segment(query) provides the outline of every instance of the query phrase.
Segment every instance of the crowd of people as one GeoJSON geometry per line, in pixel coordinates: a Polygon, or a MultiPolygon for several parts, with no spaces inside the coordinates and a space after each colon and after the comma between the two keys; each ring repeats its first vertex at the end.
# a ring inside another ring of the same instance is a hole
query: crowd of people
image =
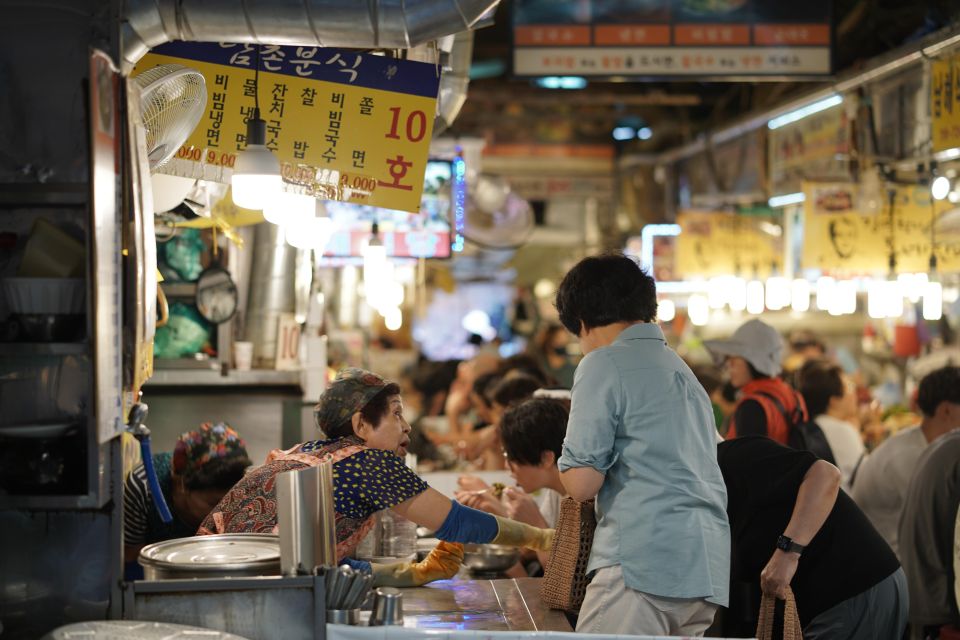
{"type": "Polygon", "coordinates": [[[954,556],[960,549],[956,526],[960,514],[960,368],[948,365],[923,377],[915,399],[920,421],[873,447],[879,415],[862,409],[856,384],[813,337],[786,357],[781,334],[760,319],[749,320],[725,340],[705,341],[716,366],[691,368],[668,344],[658,324],[656,284],[630,257],[605,255],[583,259],[564,278],[555,297],[560,324],[544,328],[533,352],[506,358],[484,351],[466,362],[425,364],[403,382],[419,413],[413,427],[406,420],[402,387],[370,371],[342,370],[321,397],[314,416],[323,438],[271,453],[265,464],[242,473],[249,461],[237,434],[223,424],[183,435],[170,461],[158,460],[177,515],[176,530],[153,531],[142,469],[131,474],[125,497],[128,553],[161,535],[277,531],[274,477],[279,473],[331,461],[334,466],[337,548],[340,559],[373,572],[379,584],[412,586],[455,575],[462,559],[462,542],[492,542],[525,548],[523,563],[510,571],[515,576],[547,570],[561,497],[595,501],[598,524],[587,570],[591,580],[576,623],[579,632],[654,635],[754,635],[761,593],[782,598],[792,588],[805,638],[937,638],[944,628],[959,627],[954,556]],[[425,560],[377,567],[355,560],[356,545],[370,529],[374,513],[387,508],[433,531],[441,542],[425,560]],[[401,460],[409,448],[424,459],[508,472],[517,486],[497,488],[465,473],[453,500],[435,491],[401,460]],[[569,335],[578,339],[582,360],[569,356],[569,335]]]}

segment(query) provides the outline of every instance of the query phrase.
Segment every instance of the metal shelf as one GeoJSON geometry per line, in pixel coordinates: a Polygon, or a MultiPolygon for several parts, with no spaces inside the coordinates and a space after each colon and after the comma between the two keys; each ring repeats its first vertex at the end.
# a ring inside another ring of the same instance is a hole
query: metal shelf
{"type": "Polygon", "coordinates": [[[54,356],[83,355],[89,353],[90,347],[88,343],[84,342],[67,342],[65,343],[0,343],[0,356],[54,356]]]}
{"type": "Polygon", "coordinates": [[[165,294],[169,297],[174,297],[178,298],[183,297],[196,297],[197,282],[161,282],[159,284],[165,294]]]}
{"type": "Polygon", "coordinates": [[[43,511],[48,510],[75,509],[99,509],[102,505],[98,503],[96,496],[89,494],[77,495],[0,495],[0,510],[15,509],[26,509],[43,511]]]}
{"type": "Polygon", "coordinates": [[[86,205],[89,198],[89,185],[85,183],[1,183],[0,188],[0,208],[13,208],[27,206],[77,207],[86,205]]]}
{"type": "Polygon", "coordinates": [[[220,370],[202,369],[174,369],[156,368],[152,377],[146,382],[145,387],[203,386],[222,387],[264,386],[283,387],[300,386],[300,371],[293,371],[259,370],[239,371],[230,368],[224,376],[220,370]]]}

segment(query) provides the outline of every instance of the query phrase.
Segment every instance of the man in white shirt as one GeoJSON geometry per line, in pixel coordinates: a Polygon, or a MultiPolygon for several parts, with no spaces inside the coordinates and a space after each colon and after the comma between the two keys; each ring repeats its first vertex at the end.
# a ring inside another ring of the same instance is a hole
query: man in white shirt
{"type": "Polygon", "coordinates": [[[902,430],[884,442],[862,462],[854,483],[852,496],[895,552],[900,555],[898,545],[899,539],[898,526],[910,481],[921,455],[928,445],[941,436],[954,429],[960,428],[960,367],[948,366],[929,373],[919,384],[917,403],[923,415],[920,425],[902,430]]]}
{"type": "Polygon", "coordinates": [[[833,454],[836,465],[842,473],[842,487],[849,493],[852,478],[865,454],[865,449],[859,429],[856,425],[858,409],[855,385],[836,364],[821,360],[811,360],[804,365],[799,374],[799,389],[804,398],[809,414],[822,430],[833,454]]]}

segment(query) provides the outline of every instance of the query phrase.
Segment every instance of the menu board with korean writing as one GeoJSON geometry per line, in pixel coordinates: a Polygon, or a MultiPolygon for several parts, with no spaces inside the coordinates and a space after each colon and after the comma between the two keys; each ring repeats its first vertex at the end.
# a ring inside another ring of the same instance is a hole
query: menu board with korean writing
{"type": "Polygon", "coordinates": [[[953,56],[943,60],[934,61],[931,65],[930,104],[933,151],[939,151],[960,147],[960,90],[960,56],[953,56]]]}
{"type": "Polygon", "coordinates": [[[206,78],[208,98],[204,117],[170,163],[160,170],[165,173],[227,182],[238,151],[245,149],[246,122],[252,115],[255,103],[255,66],[259,58],[259,105],[267,129],[266,144],[282,162],[284,180],[320,198],[408,211],[418,211],[436,107],[440,71],[435,65],[374,55],[364,52],[326,48],[260,45],[243,44],[173,42],[153,49],[138,65],[135,73],[159,64],[175,63],[199,70],[206,78]]]}
{"type": "Polygon", "coordinates": [[[832,73],[831,0],[809,0],[800,3],[775,0],[591,0],[583,2],[557,2],[553,0],[514,0],[514,73],[519,76],[553,76],[560,75],[645,77],[654,76],[710,76],[714,79],[752,77],[822,77],[832,73]]]}
{"type": "Polygon", "coordinates": [[[931,201],[929,186],[896,185],[892,214],[885,189],[871,197],[864,196],[858,185],[851,183],[819,183],[809,182],[804,184],[804,226],[801,264],[805,268],[815,268],[832,273],[885,273],[889,267],[888,262],[892,246],[898,272],[924,272],[928,270],[932,239],[935,243],[939,269],[942,273],[960,271],[960,209],[947,201],[931,201]],[[936,225],[931,235],[931,224],[934,220],[936,225]]]}
{"type": "Polygon", "coordinates": [[[729,275],[739,275],[745,277],[765,277],[776,272],[782,272],[782,230],[778,222],[724,212],[692,211],[682,211],[676,216],[682,232],[677,236],[675,260],[676,274],[680,279],[729,275]]]}

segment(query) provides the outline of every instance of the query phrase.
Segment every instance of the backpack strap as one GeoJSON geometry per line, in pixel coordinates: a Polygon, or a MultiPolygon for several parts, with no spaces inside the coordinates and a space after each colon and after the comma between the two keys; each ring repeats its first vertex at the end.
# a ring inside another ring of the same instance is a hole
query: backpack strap
{"type": "Polygon", "coordinates": [[[783,417],[789,429],[801,424],[802,420],[802,414],[799,403],[792,413],[788,411],[780,400],[774,395],[761,391],[755,391],[750,395],[762,396],[772,402],[775,407],[783,417]]]}

